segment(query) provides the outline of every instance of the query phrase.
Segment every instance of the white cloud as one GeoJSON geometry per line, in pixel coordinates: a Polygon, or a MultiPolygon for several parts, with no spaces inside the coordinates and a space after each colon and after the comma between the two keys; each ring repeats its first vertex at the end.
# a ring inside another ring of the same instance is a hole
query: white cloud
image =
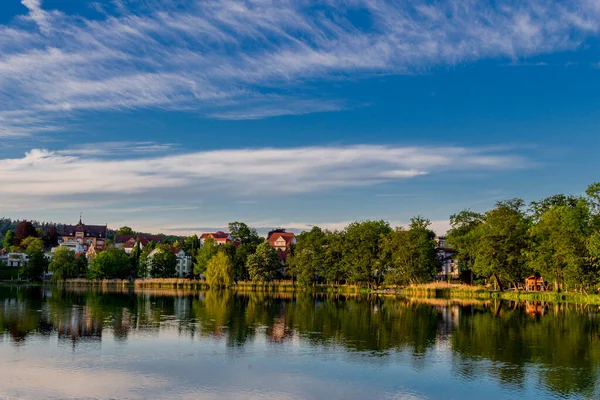
{"type": "Polygon", "coordinates": [[[162,108],[192,111],[208,117],[235,119],[252,119],[280,115],[339,110],[347,106],[343,99],[323,98],[309,82],[383,74],[416,74],[434,66],[476,61],[483,58],[509,58],[514,62],[530,56],[577,48],[587,37],[596,36],[600,27],[600,8],[595,1],[540,1],[518,2],[503,0],[492,4],[467,0],[436,1],[435,6],[424,0],[409,3],[372,0],[322,1],[317,8],[309,1],[263,0],[165,1],[127,2],[117,1],[102,8],[103,12],[116,14],[93,20],[45,9],[41,0],[21,0],[29,10],[28,14],[0,27],[0,136],[19,136],[60,128],[76,111],[145,108],[162,108]],[[6,116],[17,112],[25,117],[23,122],[6,116]],[[363,14],[363,22],[357,23],[351,16],[363,14]]]}
{"type": "Polygon", "coordinates": [[[163,207],[184,205],[202,198],[216,199],[243,200],[329,191],[342,188],[371,186],[387,182],[414,178],[427,174],[433,175],[448,171],[510,169],[531,165],[527,158],[506,150],[472,149],[457,147],[400,147],[367,145],[223,150],[157,155],[155,149],[164,152],[165,148],[153,143],[129,143],[130,148],[141,151],[135,158],[130,158],[130,152],[124,151],[126,144],[108,143],[54,151],[35,149],[30,151],[22,158],[0,159],[0,208],[22,210],[52,206],[60,209],[64,203],[75,204],[79,202],[87,207],[112,201],[139,203],[140,199],[164,200],[163,207]]]}

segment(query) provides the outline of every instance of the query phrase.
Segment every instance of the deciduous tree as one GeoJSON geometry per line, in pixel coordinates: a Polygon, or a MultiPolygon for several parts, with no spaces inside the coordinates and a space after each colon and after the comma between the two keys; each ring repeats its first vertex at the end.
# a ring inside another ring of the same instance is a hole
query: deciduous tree
{"type": "Polygon", "coordinates": [[[75,278],[78,276],[78,264],[75,257],[75,252],[67,247],[63,247],[61,246],[56,249],[53,254],[52,260],[49,266],[49,271],[53,272],[52,280],[57,281],[75,278]]]}
{"type": "Polygon", "coordinates": [[[195,275],[200,275],[205,273],[209,261],[213,256],[217,254],[218,250],[218,246],[214,242],[213,238],[206,238],[203,245],[198,251],[196,257],[196,261],[194,265],[193,271],[195,275]]]}
{"type": "Polygon", "coordinates": [[[324,270],[325,239],[327,235],[318,227],[313,227],[310,231],[301,233],[297,239],[297,243],[295,247],[293,255],[288,259],[290,267],[290,272],[297,277],[298,283],[302,286],[312,286],[316,283],[319,276],[323,276],[324,270]]]}
{"type": "Polygon", "coordinates": [[[211,258],[208,263],[206,273],[206,279],[211,288],[225,288],[231,286],[233,283],[233,275],[234,273],[233,266],[228,256],[223,252],[219,252],[211,258]]]}
{"type": "Polygon", "coordinates": [[[473,269],[475,273],[483,277],[494,279],[500,290],[503,290],[503,282],[510,282],[515,284],[531,272],[526,263],[526,251],[529,245],[529,231],[530,221],[523,211],[524,203],[522,199],[512,199],[504,202],[498,202],[496,208],[485,213],[485,222],[478,227],[479,240],[477,244],[475,259],[473,269]]]}
{"type": "Polygon", "coordinates": [[[177,259],[171,250],[169,245],[162,244],[157,246],[156,250],[149,258],[149,264],[152,277],[159,278],[168,278],[176,276],[177,259]]]}
{"type": "Polygon", "coordinates": [[[432,281],[433,276],[441,269],[437,257],[435,238],[435,233],[429,229],[430,221],[420,217],[412,218],[408,231],[400,227],[381,238],[381,260],[386,282],[392,284],[415,284],[432,281]]]}
{"type": "Polygon", "coordinates": [[[352,282],[372,286],[381,280],[382,276],[379,262],[380,244],[381,238],[391,232],[391,228],[387,222],[381,220],[379,221],[373,221],[355,222],[349,225],[345,231],[343,247],[343,264],[349,273],[348,279],[352,282]]]}
{"type": "Polygon", "coordinates": [[[270,246],[268,242],[264,242],[257,246],[256,252],[248,257],[247,263],[250,279],[255,282],[269,282],[277,278],[281,266],[277,252],[270,246]]]}
{"type": "Polygon", "coordinates": [[[20,246],[22,241],[28,237],[37,237],[38,235],[37,231],[32,222],[28,221],[22,221],[17,225],[15,235],[16,233],[15,245],[20,246]]]}
{"type": "Polygon", "coordinates": [[[8,250],[9,252],[11,248],[16,245],[16,236],[14,231],[10,230],[9,229],[6,233],[4,241],[4,249],[8,250]]]}
{"type": "Polygon", "coordinates": [[[121,249],[117,248],[109,248],[95,255],[90,263],[89,268],[88,275],[90,279],[126,279],[131,273],[131,262],[128,255],[121,249]]]}

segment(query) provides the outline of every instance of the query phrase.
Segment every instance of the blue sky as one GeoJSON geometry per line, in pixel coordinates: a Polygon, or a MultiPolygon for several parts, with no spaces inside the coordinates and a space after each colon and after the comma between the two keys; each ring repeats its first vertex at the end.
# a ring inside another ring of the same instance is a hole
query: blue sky
{"type": "Polygon", "coordinates": [[[314,225],[340,229],[350,221],[381,218],[399,226],[418,213],[431,219],[440,234],[446,228],[449,215],[467,207],[482,212],[499,200],[519,196],[529,201],[555,193],[579,193],[598,178],[600,138],[600,3],[593,1],[433,1],[400,2],[376,0],[320,1],[233,0],[195,1],[114,0],[108,1],[4,0],[0,13],[0,215],[70,223],[83,211],[85,221],[157,232],[186,234],[226,226],[228,221],[243,220],[257,227],[305,228],[314,225]]]}

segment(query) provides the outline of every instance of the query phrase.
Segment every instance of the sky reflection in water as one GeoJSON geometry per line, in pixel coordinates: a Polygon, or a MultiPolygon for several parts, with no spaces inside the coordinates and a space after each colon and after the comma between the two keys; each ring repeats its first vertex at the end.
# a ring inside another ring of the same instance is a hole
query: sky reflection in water
{"type": "Polygon", "coordinates": [[[368,399],[484,398],[489,399],[554,398],[599,398],[600,336],[597,308],[538,304],[492,303],[453,303],[444,300],[416,301],[386,297],[358,297],[218,292],[192,293],[163,291],[123,292],[60,291],[56,289],[0,287],[0,398],[151,398],[368,399]]]}

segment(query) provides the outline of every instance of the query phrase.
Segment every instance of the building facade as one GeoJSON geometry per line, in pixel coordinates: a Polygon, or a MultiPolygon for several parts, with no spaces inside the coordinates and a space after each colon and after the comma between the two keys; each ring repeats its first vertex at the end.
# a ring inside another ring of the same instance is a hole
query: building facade
{"type": "Polygon", "coordinates": [[[208,238],[212,238],[215,244],[218,245],[224,245],[233,241],[229,233],[227,233],[220,231],[218,231],[214,233],[203,233],[200,238],[201,245],[204,245],[205,240],[208,238]]]}
{"type": "Polygon", "coordinates": [[[76,249],[84,250],[82,252],[87,252],[91,246],[97,252],[104,250],[106,246],[107,236],[108,230],[106,225],[85,225],[80,218],[78,225],[63,225],[62,233],[59,237],[59,245],[69,247],[76,251],[76,249]]]}
{"type": "Polygon", "coordinates": [[[438,280],[458,279],[460,274],[459,267],[457,260],[455,259],[456,251],[448,246],[445,237],[438,236],[434,238],[437,245],[437,256],[441,266],[441,270],[437,277],[438,280]]]}

